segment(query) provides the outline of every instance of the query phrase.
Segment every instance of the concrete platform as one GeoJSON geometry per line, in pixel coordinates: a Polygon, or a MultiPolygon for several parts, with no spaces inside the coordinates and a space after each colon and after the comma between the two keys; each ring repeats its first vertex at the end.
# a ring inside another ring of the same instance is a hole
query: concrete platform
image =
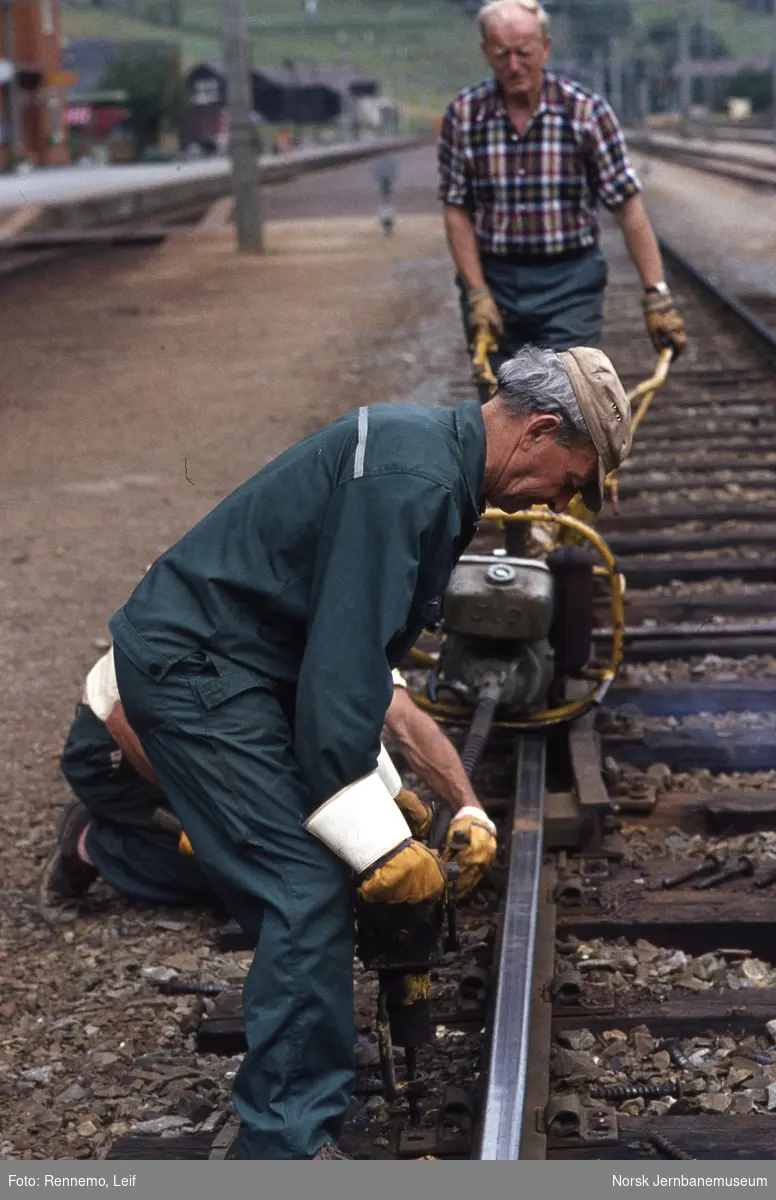
{"type": "MultiPolygon", "coordinates": [[[[183,204],[214,201],[230,192],[230,160],[224,155],[202,161],[161,164],[137,164],[45,169],[26,175],[0,176],[0,240],[26,232],[60,229],[82,229],[152,217],[183,204]]],[[[364,140],[299,150],[289,155],[264,155],[259,162],[264,183],[285,181],[297,175],[417,146],[428,140],[423,134],[402,137],[364,140]]]]}

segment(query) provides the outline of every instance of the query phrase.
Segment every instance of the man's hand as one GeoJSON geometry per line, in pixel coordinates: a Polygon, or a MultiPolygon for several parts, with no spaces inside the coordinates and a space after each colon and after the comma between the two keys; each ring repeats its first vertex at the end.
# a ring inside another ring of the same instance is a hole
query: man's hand
{"type": "Polygon", "coordinates": [[[468,305],[468,320],[473,336],[473,344],[476,340],[478,332],[483,329],[490,333],[495,339],[502,336],[504,331],[502,318],[498,308],[488,288],[484,287],[469,290],[467,299],[468,305]]]}
{"type": "Polygon", "coordinates": [[[412,904],[440,900],[446,885],[446,874],[438,855],[417,841],[409,840],[397,847],[371,868],[362,878],[359,888],[359,894],[362,900],[369,903],[403,903],[412,904]]]}
{"type": "Polygon", "coordinates": [[[442,856],[445,862],[456,862],[459,868],[458,885],[458,897],[464,897],[470,893],[481,880],[495,856],[497,848],[496,827],[483,810],[473,806],[466,806],[458,811],[451,823],[445,843],[442,856]]]}
{"type": "Polygon", "coordinates": [[[394,797],[394,801],[402,812],[411,830],[413,837],[417,839],[424,838],[428,833],[431,827],[433,819],[433,810],[430,804],[421,799],[417,794],[410,790],[403,787],[394,797]]]}
{"type": "Polygon", "coordinates": [[[652,343],[658,353],[668,346],[673,348],[675,358],[679,356],[687,344],[687,338],[682,317],[676,308],[670,292],[659,292],[651,291],[645,293],[642,301],[644,310],[647,329],[652,343]]]}

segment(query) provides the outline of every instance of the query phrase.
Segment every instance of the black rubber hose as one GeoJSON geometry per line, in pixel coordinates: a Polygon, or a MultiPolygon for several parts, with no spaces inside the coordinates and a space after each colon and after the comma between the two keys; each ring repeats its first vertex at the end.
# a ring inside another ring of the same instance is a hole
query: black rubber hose
{"type": "Polygon", "coordinates": [[[500,696],[501,689],[489,686],[479,698],[461,756],[467,777],[471,779],[488,741],[500,696]]]}
{"type": "MultiPolygon", "coordinates": [[[[471,779],[487,742],[492,726],[501,691],[501,686],[490,684],[484,688],[477,703],[461,757],[467,777],[471,779]]],[[[430,848],[439,850],[445,842],[453,816],[451,810],[445,805],[437,805],[428,840],[430,848]]]]}

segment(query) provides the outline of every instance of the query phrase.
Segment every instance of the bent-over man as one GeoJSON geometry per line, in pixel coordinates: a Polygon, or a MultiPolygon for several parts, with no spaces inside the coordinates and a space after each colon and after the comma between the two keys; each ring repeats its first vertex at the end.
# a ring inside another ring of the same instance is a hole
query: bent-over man
{"type": "MultiPolygon", "coordinates": [[[[121,610],[110,620],[118,691],[126,717],[212,888],[258,948],[243,990],[247,1050],[234,1084],[234,1103],[241,1120],[236,1156],[245,1159],[335,1159],[354,1074],[353,954],[354,888],[363,904],[413,904],[438,901],[446,885],[442,862],[412,832],[378,768],[381,729],[394,691],[391,672],[437,611],[455,563],[473,535],[486,500],[511,512],[542,502],[563,509],[579,488],[590,508],[600,510],[602,481],[630,450],[631,432],[628,400],[607,357],[590,348],[560,354],[527,348],[502,368],[498,395],[482,408],[476,399],[451,409],[398,404],[363,406],[289,448],[230,495],[154,563],[121,610]]],[[[449,826],[473,851],[483,839],[495,851],[495,833],[480,809],[465,804],[449,826]]]]}

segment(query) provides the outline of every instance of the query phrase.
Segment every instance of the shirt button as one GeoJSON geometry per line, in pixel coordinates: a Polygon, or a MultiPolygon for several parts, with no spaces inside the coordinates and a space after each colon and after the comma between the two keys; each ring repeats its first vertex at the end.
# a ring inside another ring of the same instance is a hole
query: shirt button
{"type": "Polygon", "coordinates": [[[156,677],[160,675],[162,668],[159,663],[154,662],[149,665],[149,672],[151,676],[156,677]]]}

